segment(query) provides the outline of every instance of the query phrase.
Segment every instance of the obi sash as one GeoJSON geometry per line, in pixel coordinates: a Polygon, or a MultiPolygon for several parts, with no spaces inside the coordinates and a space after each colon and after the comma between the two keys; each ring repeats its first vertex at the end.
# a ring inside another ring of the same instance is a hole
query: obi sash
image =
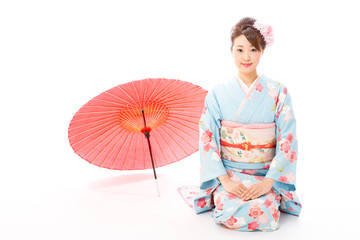
{"type": "MultiPolygon", "coordinates": [[[[260,176],[264,177],[268,171],[271,163],[275,155],[276,142],[275,123],[263,124],[245,124],[229,121],[221,121],[220,138],[221,159],[226,170],[234,171],[255,176],[260,176]]],[[[282,201],[286,201],[286,208],[284,202],[280,207],[282,211],[297,215],[296,213],[300,212],[301,206],[299,200],[294,191],[296,191],[290,185],[275,181],[273,187],[277,194],[282,196],[282,201]],[[289,208],[296,211],[288,211],[289,207],[287,206],[292,206],[289,208]]],[[[216,177],[211,185],[206,186],[200,190],[199,194],[194,199],[194,209],[197,214],[211,209],[214,207],[212,200],[212,193],[220,184],[220,182],[216,177]],[[200,208],[198,203],[199,201],[207,203],[200,208]]]]}

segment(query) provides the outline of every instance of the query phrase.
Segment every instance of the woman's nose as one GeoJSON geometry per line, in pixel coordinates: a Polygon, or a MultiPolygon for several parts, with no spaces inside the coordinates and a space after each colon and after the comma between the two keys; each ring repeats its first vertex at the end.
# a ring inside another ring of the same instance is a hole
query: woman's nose
{"type": "Polygon", "coordinates": [[[250,54],[246,52],[245,52],[243,56],[244,61],[249,61],[250,59],[250,54]]]}

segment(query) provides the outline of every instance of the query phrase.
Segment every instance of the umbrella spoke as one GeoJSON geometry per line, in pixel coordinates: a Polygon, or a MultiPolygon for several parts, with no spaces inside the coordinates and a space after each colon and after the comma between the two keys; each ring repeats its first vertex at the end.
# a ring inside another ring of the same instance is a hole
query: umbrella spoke
{"type": "MultiPolygon", "coordinates": [[[[172,126],[172,127],[177,129],[177,130],[182,132],[195,139],[195,140],[199,140],[198,139],[194,137],[195,136],[189,134],[188,132],[181,129],[177,127],[169,122],[168,122],[162,126],[169,128],[165,125],[167,124],[172,126]]],[[[194,129],[180,123],[176,123],[179,124],[192,130],[195,132],[198,132],[198,129],[194,129]]]]}
{"type": "MultiPolygon", "coordinates": [[[[86,145],[79,149],[76,150],[79,152],[80,152],[85,148],[97,140],[101,137],[102,137],[104,133],[96,137],[90,142],[86,144],[86,145]]],[[[85,138],[80,141],[77,142],[73,144],[73,146],[81,142],[94,135],[101,131],[100,129],[99,131],[85,138]]],[[[106,130],[105,133],[107,133],[112,130],[114,130],[115,133],[117,131],[116,127],[113,127],[113,128],[106,130]]],[[[113,133],[112,131],[111,135],[113,133]]]]}
{"type": "Polygon", "coordinates": [[[106,162],[109,157],[110,155],[111,157],[112,152],[116,149],[118,145],[121,141],[120,141],[122,137],[126,132],[125,129],[121,129],[121,130],[119,134],[119,135],[115,136],[117,137],[113,139],[116,140],[114,139],[118,139],[117,143],[115,145],[106,157],[105,159],[104,157],[104,159],[99,166],[102,167],[102,165],[106,162]],[[124,133],[120,136],[119,136],[121,132],[122,132],[124,133]]]}
{"type": "MultiPolygon", "coordinates": [[[[85,133],[93,130],[103,126],[108,123],[104,123],[88,129],[81,132],[79,132],[76,134],[68,134],[72,136],[69,136],[69,139],[71,139],[85,133]]],[[[112,126],[115,127],[117,125],[116,122],[110,122],[110,124],[109,122],[107,126],[104,127],[108,127],[112,126]]],[[[104,128],[100,129],[100,132],[102,129],[104,128]]],[[[74,143],[72,144],[76,144],[78,143],[74,143]]]]}
{"type": "Polygon", "coordinates": [[[86,117],[82,117],[78,119],[74,119],[70,122],[73,123],[75,123],[81,121],[87,121],[91,119],[101,118],[102,119],[108,119],[109,116],[109,118],[112,117],[119,115],[117,114],[111,114],[107,115],[102,115],[90,117],[84,118],[86,117]]]}
{"type": "MultiPolygon", "coordinates": [[[[125,144],[125,143],[127,139],[130,134],[130,132],[125,132],[127,133],[126,135],[126,139],[125,137],[124,143],[121,147],[121,148],[118,152],[111,165],[110,169],[113,169],[113,167],[120,154],[121,153],[123,148],[124,148],[125,144]]],[[[119,143],[121,139],[120,137],[119,141],[119,143]]],[[[124,135],[126,134],[122,135],[122,138],[124,135]]]]}
{"type": "Polygon", "coordinates": [[[124,106],[124,107],[128,106],[126,104],[122,104],[120,103],[107,100],[100,99],[96,98],[92,99],[98,101],[99,101],[107,103],[112,103],[110,104],[118,105],[122,107],[124,106]]]}
{"type": "MultiPolygon", "coordinates": [[[[192,147],[194,146],[187,141],[183,139],[180,135],[175,133],[172,129],[169,128],[165,125],[162,126],[166,128],[167,128],[167,129],[183,140],[183,142],[187,143],[187,144],[193,148],[194,150],[198,150],[194,147],[192,147]]],[[[188,156],[189,154],[188,153],[184,151],[188,156]]],[[[169,135],[170,137],[170,134],[169,135]]]]}
{"type": "Polygon", "coordinates": [[[116,87],[120,89],[133,101],[129,103],[131,105],[135,104],[136,105],[140,108],[142,106],[137,105],[136,102],[135,100],[134,102],[134,99],[124,90],[119,86],[116,87]]]}

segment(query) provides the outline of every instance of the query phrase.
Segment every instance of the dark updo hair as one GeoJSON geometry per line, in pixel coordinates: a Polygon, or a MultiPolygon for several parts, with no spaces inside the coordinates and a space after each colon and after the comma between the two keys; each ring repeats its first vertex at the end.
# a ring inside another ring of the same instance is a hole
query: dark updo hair
{"type": "Polygon", "coordinates": [[[242,18],[235,26],[234,25],[231,31],[231,49],[233,48],[234,40],[235,38],[239,36],[244,35],[249,42],[258,50],[261,51],[265,49],[266,45],[265,39],[264,39],[259,30],[257,30],[253,25],[255,21],[256,23],[256,19],[249,17],[244,17],[246,18],[242,18]]]}

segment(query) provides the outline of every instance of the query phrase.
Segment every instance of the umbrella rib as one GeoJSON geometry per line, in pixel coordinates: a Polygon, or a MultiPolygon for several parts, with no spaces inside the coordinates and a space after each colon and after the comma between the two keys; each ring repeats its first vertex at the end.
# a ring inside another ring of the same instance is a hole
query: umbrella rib
{"type": "Polygon", "coordinates": [[[117,106],[104,106],[90,105],[84,105],[83,108],[86,108],[84,107],[89,108],[95,107],[93,108],[107,108],[118,109],[119,111],[119,107],[117,106]]]}
{"type": "MultiPolygon", "coordinates": [[[[133,167],[132,167],[134,170],[135,166],[136,158],[137,149],[137,145],[139,144],[135,144],[135,149],[133,163],[133,167]]],[[[137,138],[138,139],[134,142],[138,142],[139,138],[139,134],[135,134],[137,138]]]]}
{"type": "MultiPolygon", "coordinates": [[[[176,80],[166,86],[164,89],[155,96],[151,99],[155,99],[158,100],[156,98],[165,91],[178,81],[179,80],[176,80]]],[[[164,79],[163,77],[162,80],[164,79]]],[[[161,96],[160,99],[162,98],[161,96]]]]}
{"type": "Polygon", "coordinates": [[[152,92],[152,93],[147,100],[146,104],[146,106],[151,99],[155,99],[157,97],[152,97],[154,93],[155,93],[157,89],[160,85],[161,83],[164,79],[163,77],[159,82],[155,88],[152,92]]]}
{"type": "Polygon", "coordinates": [[[82,127],[92,124],[100,122],[105,120],[109,120],[105,118],[103,119],[98,120],[83,124],[79,125],[75,127],[69,127],[69,130],[72,130],[82,127]]]}
{"type": "MultiPolygon", "coordinates": [[[[180,138],[186,143],[196,150],[196,148],[195,148],[180,136],[181,135],[176,134],[176,132],[175,132],[170,128],[165,125],[162,125],[168,129],[180,138]]],[[[186,151],[185,153],[188,155],[188,154],[186,151]]]]}
{"type": "Polygon", "coordinates": [[[103,92],[105,93],[116,98],[129,104],[130,104],[132,103],[114,94],[110,93],[107,91],[103,92]]]}
{"type": "Polygon", "coordinates": [[[122,168],[124,168],[125,164],[127,160],[127,157],[130,151],[129,151],[131,147],[134,137],[134,135],[135,135],[132,131],[129,135],[131,134],[132,136],[129,147],[123,162],[122,168]]]}
{"type": "MultiPolygon", "coordinates": [[[[87,153],[83,156],[85,157],[97,148],[104,142],[108,139],[115,133],[119,130],[117,129],[116,128],[114,132],[113,132],[99,143],[94,147],[87,153]]],[[[103,150],[99,153],[98,154],[90,163],[93,163],[98,157],[109,145],[110,144],[113,142],[111,141],[107,146],[103,148],[103,150]]],[[[116,138],[116,134],[115,136],[112,140],[116,138]]],[[[98,137],[98,138],[100,137],[104,135],[102,135],[98,137]]]]}
{"type": "Polygon", "coordinates": [[[162,129],[173,141],[173,143],[174,141],[176,145],[186,154],[188,153],[173,139],[175,138],[171,138],[173,137],[163,129],[162,129]]]}
{"type": "MultiPolygon", "coordinates": [[[[114,164],[117,159],[118,159],[119,155],[124,147],[125,145],[124,143],[121,148],[114,159],[111,165],[110,169],[113,169],[114,164]]],[[[125,143],[129,135],[130,134],[127,134],[125,140],[123,142],[125,143]]],[[[124,137],[125,133],[129,133],[127,132],[126,131],[123,135],[124,137]]],[[[119,141],[120,143],[120,138],[119,141]]]]}
{"type": "MultiPolygon", "coordinates": [[[[168,143],[163,137],[160,132],[160,130],[164,131],[163,129],[159,128],[158,129],[158,135],[163,139],[164,143],[164,144],[158,146],[161,146],[160,148],[163,154],[163,152],[161,148],[163,145],[165,148],[165,145],[167,145],[167,149],[172,149],[169,145],[168,143]]],[[[176,159],[177,159],[176,155],[172,152],[174,151],[168,151],[168,153],[172,153],[173,157],[176,159]]],[[[167,158],[164,156],[165,161],[168,163],[167,158]]]]}
{"type": "Polygon", "coordinates": [[[130,95],[124,90],[119,86],[116,86],[123,91],[133,102],[131,103],[134,103],[138,108],[139,106],[138,105],[130,95]]]}
{"type": "Polygon", "coordinates": [[[102,166],[107,160],[112,153],[117,147],[120,142],[121,138],[125,133],[126,132],[125,129],[121,129],[121,130],[117,136],[115,137],[118,137],[123,131],[123,133],[119,138],[119,139],[115,145],[107,156],[102,162],[99,166],[102,167],[102,166]]]}
{"type": "MultiPolygon", "coordinates": [[[[192,98],[195,96],[200,96],[205,94],[195,94],[197,95],[192,95],[188,96],[175,99],[173,99],[169,101],[168,100],[164,101],[164,104],[167,104],[175,102],[179,100],[187,99],[192,98]]],[[[188,101],[189,103],[196,102],[202,102],[205,100],[203,99],[198,99],[200,100],[188,101]]]]}
{"type": "MultiPolygon", "coordinates": [[[[156,141],[158,148],[159,149],[160,149],[161,154],[164,160],[165,159],[166,159],[165,155],[162,148],[162,147],[161,143],[160,145],[157,139],[157,138],[159,138],[155,136],[158,135],[159,135],[158,131],[152,133],[156,135],[154,136],[156,137],[152,138],[152,140],[153,138],[155,142],[156,141]]],[[[155,164],[155,159],[154,162],[155,164]]],[[[156,163],[155,165],[157,165],[156,163]]]]}
{"type": "Polygon", "coordinates": [[[122,106],[126,106],[126,104],[122,104],[118,102],[114,102],[112,101],[106,100],[95,98],[92,100],[100,101],[113,104],[122,106]]]}
{"type": "Polygon", "coordinates": [[[77,113],[77,115],[94,114],[98,114],[107,113],[117,113],[120,111],[101,111],[99,112],[87,112],[77,113]]]}
{"type": "MultiPolygon", "coordinates": [[[[95,141],[103,135],[101,135],[97,137],[90,142],[88,143],[80,149],[77,150],[78,152],[85,148],[95,141]]],[[[91,136],[101,131],[100,129],[99,131],[91,135],[90,135],[87,137],[76,143],[77,145],[80,141],[81,142],[91,136]]],[[[105,131],[108,132],[114,129],[116,127],[113,127],[107,130],[105,131]]],[[[115,131],[110,134],[110,135],[114,133],[117,129],[115,129],[115,131]]],[[[87,155],[86,153],[85,157],[87,155]]],[[[71,144],[74,145],[76,144],[71,144]]]]}
{"type": "MultiPolygon", "coordinates": [[[[73,135],[69,136],[69,140],[70,139],[77,136],[87,132],[95,129],[101,127],[107,123],[103,123],[105,124],[101,124],[96,126],[83,131],[73,135]]],[[[107,127],[112,126],[116,124],[116,122],[109,122],[111,123],[104,127],[107,127]]]]}
{"type": "Polygon", "coordinates": [[[166,95],[160,97],[159,100],[161,100],[165,98],[168,99],[170,99],[174,97],[179,95],[183,95],[186,91],[187,93],[193,91],[193,90],[197,90],[196,88],[190,89],[185,89],[185,91],[180,91],[180,89],[184,88],[191,84],[190,82],[186,82],[186,83],[181,85],[180,87],[176,88],[173,90],[167,93],[166,94],[166,95]],[[169,95],[175,92],[175,94],[169,97],[166,97],[169,95]]]}
{"type": "Polygon", "coordinates": [[[138,102],[142,105],[139,107],[143,108],[143,105],[141,101],[138,93],[136,88],[134,84],[134,81],[131,82],[137,96],[138,100],[138,102]]]}
{"type": "MultiPolygon", "coordinates": [[[[190,121],[185,119],[179,118],[171,118],[170,120],[170,117],[166,123],[173,122],[178,124],[183,125],[182,123],[183,122],[187,122],[196,126],[197,126],[196,131],[198,131],[198,127],[199,123],[198,122],[190,121]],[[179,120],[180,120],[180,122],[176,121],[179,120]]],[[[183,126],[185,126],[193,130],[195,130],[195,129],[190,127],[186,125],[183,126]]]]}
{"type": "MultiPolygon", "coordinates": [[[[192,118],[196,120],[200,118],[198,117],[197,117],[190,115],[179,114],[175,112],[171,112],[171,116],[175,115],[181,117],[185,117],[192,118]]],[[[180,112],[179,110],[178,112],[180,112]]],[[[184,113],[183,111],[182,113],[184,113]]]]}
{"type": "MultiPolygon", "coordinates": [[[[188,135],[196,140],[198,140],[191,135],[187,133],[189,132],[187,132],[183,130],[182,130],[174,125],[172,124],[168,121],[166,124],[168,124],[177,129],[179,130],[177,131],[180,131],[188,135]]],[[[179,124],[192,130],[196,131],[198,131],[187,126],[177,122],[179,124]]],[[[167,127],[165,124],[163,126],[167,127]]]]}
{"type": "Polygon", "coordinates": [[[82,121],[91,119],[95,118],[104,117],[103,119],[108,119],[108,117],[116,116],[118,114],[111,114],[107,115],[103,115],[90,117],[77,119],[74,119],[70,122],[72,123],[82,121]]]}

